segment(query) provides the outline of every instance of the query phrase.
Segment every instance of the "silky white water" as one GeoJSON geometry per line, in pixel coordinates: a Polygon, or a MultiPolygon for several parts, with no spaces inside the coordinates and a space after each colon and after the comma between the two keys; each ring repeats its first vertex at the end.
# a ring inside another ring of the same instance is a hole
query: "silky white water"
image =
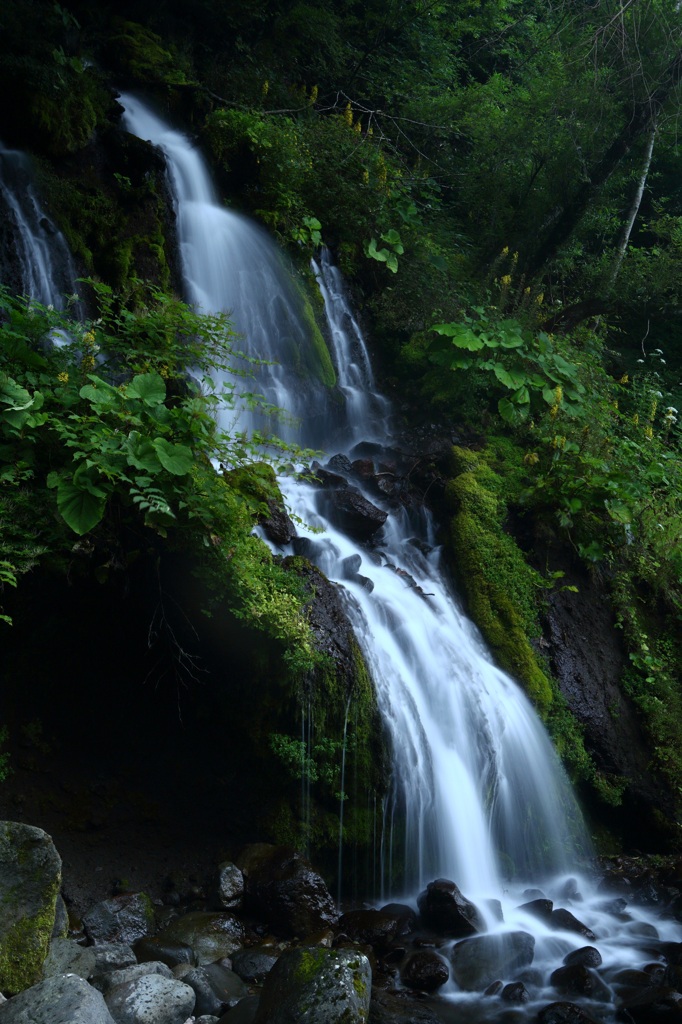
{"type": "MultiPolygon", "coordinates": [[[[499,892],[503,873],[531,879],[574,868],[589,848],[571,790],[542,725],[519,687],[493,664],[474,627],[460,611],[442,571],[429,513],[410,514],[394,502],[369,560],[368,552],[330,523],[319,488],[291,478],[281,481],[289,504],[305,525],[298,528],[323,571],[346,589],[348,612],[372,673],[380,705],[393,742],[394,776],[385,806],[382,890],[386,894],[397,886],[411,892],[437,876],[451,877],[471,897],[499,892]],[[373,592],[344,578],[343,559],[362,557],[362,573],[372,578],[373,592]]],[[[175,202],[186,297],[204,311],[229,311],[247,352],[279,364],[259,370],[258,389],[302,424],[297,439],[307,446],[343,442],[346,451],[365,439],[390,447],[390,406],[376,391],[365,341],[349,305],[340,276],[325,251],[313,266],[325,304],[338,385],[335,391],[312,388],[300,401],[302,349],[311,343],[288,271],[265,232],[220,205],[202,156],[184,135],[173,131],[136,98],[121,96],[127,130],[160,146],[166,156],[175,202]]]]}
{"type": "Polygon", "coordinates": [[[53,226],[38,199],[28,158],[20,151],[7,149],[0,144],[0,194],[11,229],[14,261],[17,265],[21,293],[44,305],[50,305],[60,310],[65,308],[67,295],[75,292],[75,271],[69,250],[63,235],[53,226]]]}

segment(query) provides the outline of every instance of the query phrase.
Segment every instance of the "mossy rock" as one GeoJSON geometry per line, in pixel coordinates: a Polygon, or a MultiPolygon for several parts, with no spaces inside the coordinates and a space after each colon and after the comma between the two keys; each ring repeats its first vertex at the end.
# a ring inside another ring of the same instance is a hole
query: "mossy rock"
{"type": "Polygon", "coordinates": [[[61,883],[61,860],[50,837],[41,829],[20,823],[2,822],[0,826],[0,990],[9,995],[23,990],[39,981],[55,921],[56,903],[61,883]]]}

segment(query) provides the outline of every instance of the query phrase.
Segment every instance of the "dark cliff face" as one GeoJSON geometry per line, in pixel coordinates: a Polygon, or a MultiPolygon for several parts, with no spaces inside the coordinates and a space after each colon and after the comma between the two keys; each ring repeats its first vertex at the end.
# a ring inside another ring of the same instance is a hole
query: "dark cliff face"
{"type": "Polygon", "coordinates": [[[662,779],[655,774],[651,767],[652,748],[635,707],[623,688],[623,675],[629,663],[622,634],[618,627],[607,579],[591,572],[569,559],[564,579],[579,589],[577,593],[566,590],[555,590],[548,595],[541,648],[570,710],[584,730],[585,744],[599,772],[623,792],[623,806],[617,809],[602,805],[590,807],[595,818],[621,834],[624,841],[641,849],[655,850],[674,837],[665,825],[674,818],[674,803],[662,779]]]}

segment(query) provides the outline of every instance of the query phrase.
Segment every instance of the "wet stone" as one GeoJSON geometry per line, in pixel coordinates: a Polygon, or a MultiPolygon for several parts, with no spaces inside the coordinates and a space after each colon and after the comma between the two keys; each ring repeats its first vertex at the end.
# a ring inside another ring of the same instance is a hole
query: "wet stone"
{"type": "Polygon", "coordinates": [[[485,922],[477,907],[463,895],[455,883],[446,879],[438,879],[427,885],[426,889],[420,894],[417,901],[421,919],[425,926],[441,934],[456,938],[472,935],[486,930],[485,922]]]}
{"type": "Polygon", "coordinates": [[[396,918],[379,910],[371,909],[351,911],[343,915],[339,921],[339,925],[342,930],[350,939],[363,945],[367,944],[378,950],[386,949],[397,936],[398,922],[396,918]]]}
{"type": "Polygon", "coordinates": [[[538,919],[547,923],[550,921],[553,908],[553,904],[552,900],[542,898],[538,898],[520,905],[517,909],[529,914],[538,919]]]}
{"type": "Polygon", "coordinates": [[[249,947],[236,952],[232,958],[232,966],[235,973],[243,980],[250,983],[261,983],[277,961],[277,956],[273,954],[272,950],[266,947],[249,947]]]}
{"type": "Polygon", "coordinates": [[[407,957],[400,970],[401,982],[408,987],[427,992],[434,992],[449,980],[449,967],[443,958],[434,950],[423,949],[412,953],[407,957]]]}
{"type": "Polygon", "coordinates": [[[539,1012],[537,1018],[538,1024],[596,1024],[594,1018],[588,1015],[588,1013],[579,1006],[571,1002],[554,1002],[542,1008],[539,1012]]]}
{"type": "Polygon", "coordinates": [[[577,964],[581,964],[586,967],[597,968],[602,965],[602,957],[598,950],[592,946],[585,946],[571,952],[566,955],[563,960],[563,964],[566,966],[577,964]]]}
{"type": "Polygon", "coordinates": [[[594,940],[596,936],[587,926],[580,921],[569,911],[565,909],[554,909],[551,914],[548,922],[551,927],[557,930],[564,930],[579,934],[590,940],[594,940]]]}
{"type": "Polygon", "coordinates": [[[529,994],[525,986],[522,982],[518,981],[506,985],[502,990],[501,995],[501,999],[510,1003],[527,1003],[530,998],[529,994]]]}

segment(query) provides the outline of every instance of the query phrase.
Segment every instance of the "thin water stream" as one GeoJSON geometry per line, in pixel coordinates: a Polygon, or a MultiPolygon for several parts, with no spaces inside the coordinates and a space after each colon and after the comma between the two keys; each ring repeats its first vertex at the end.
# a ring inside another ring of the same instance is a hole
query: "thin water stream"
{"type": "Polygon", "coordinates": [[[15,284],[18,292],[46,306],[50,305],[59,310],[66,308],[66,296],[76,291],[74,265],[65,239],[52,223],[41,205],[35,187],[29,158],[20,151],[8,149],[0,144],[0,214],[5,218],[5,227],[9,229],[11,257],[1,276],[4,284],[15,284]]]}

